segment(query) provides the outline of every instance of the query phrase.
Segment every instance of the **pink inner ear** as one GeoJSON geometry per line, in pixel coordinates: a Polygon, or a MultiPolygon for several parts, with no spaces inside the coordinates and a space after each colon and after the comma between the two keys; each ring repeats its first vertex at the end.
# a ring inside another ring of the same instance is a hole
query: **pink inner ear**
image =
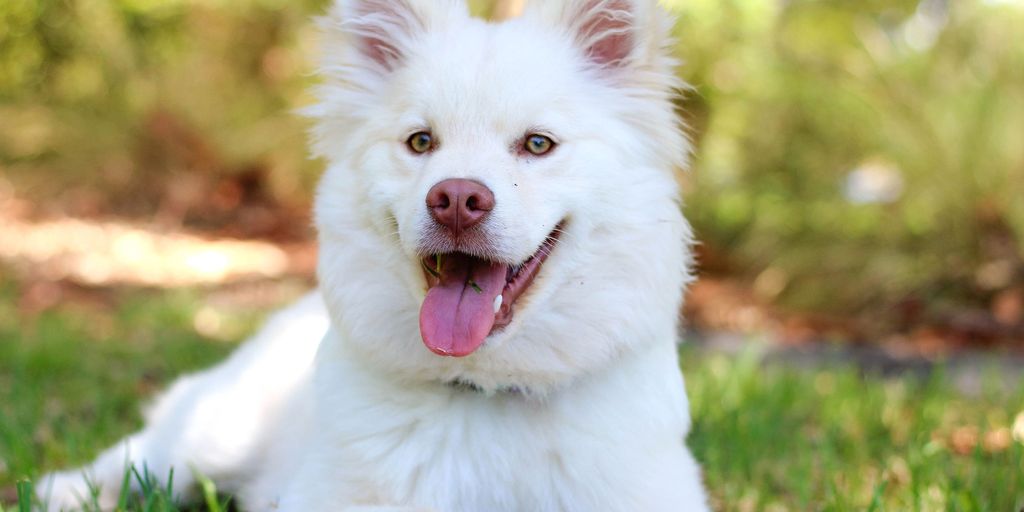
{"type": "Polygon", "coordinates": [[[368,37],[362,41],[361,51],[365,56],[389,70],[393,68],[394,62],[399,59],[399,51],[395,46],[383,38],[368,37]]]}
{"type": "Polygon", "coordinates": [[[392,70],[394,66],[402,57],[400,38],[408,37],[417,21],[412,9],[405,0],[361,0],[356,3],[355,15],[357,21],[353,30],[360,40],[360,50],[365,56],[388,70],[392,70]]]}
{"type": "Polygon", "coordinates": [[[629,0],[590,0],[583,3],[581,12],[582,18],[579,27],[579,37],[584,44],[588,55],[592,60],[604,67],[613,67],[623,64],[630,56],[635,46],[633,6],[629,0]]]}

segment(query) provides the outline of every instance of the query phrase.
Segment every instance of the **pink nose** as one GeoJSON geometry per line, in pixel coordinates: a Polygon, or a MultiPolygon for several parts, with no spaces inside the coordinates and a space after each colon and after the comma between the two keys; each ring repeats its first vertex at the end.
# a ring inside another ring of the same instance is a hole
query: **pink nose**
{"type": "Polygon", "coordinates": [[[493,193],[484,185],[475,181],[464,179],[450,179],[438,183],[430,189],[426,197],[426,204],[433,218],[439,223],[452,231],[453,236],[458,237],[464,231],[480,223],[490,212],[495,206],[495,199],[493,193]]]}

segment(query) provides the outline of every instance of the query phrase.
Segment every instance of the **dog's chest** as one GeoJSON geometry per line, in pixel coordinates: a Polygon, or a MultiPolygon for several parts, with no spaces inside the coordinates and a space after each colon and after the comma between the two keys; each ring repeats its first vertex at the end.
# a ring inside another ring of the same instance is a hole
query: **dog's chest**
{"type": "Polygon", "coordinates": [[[617,447],[608,443],[607,423],[598,426],[581,418],[565,417],[559,409],[530,404],[517,397],[454,396],[444,400],[428,399],[409,409],[380,408],[369,414],[363,411],[362,420],[342,423],[336,441],[344,477],[356,503],[414,503],[446,510],[568,510],[587,503],[598,505],[614,496],[603,496],[604,490],[594,484],[607,477],[615,464],[617,447]]]}
{"type": "Polygon", "coordinates": [[[663,490],[678,487],[667,481],[678,479],[678,467],[685,455],[682,441],[686,433],[686,403],[678,370],[662,352],[674,353],[672,345],[660,350],[623,360],[605,374],[580,382],[543,401],[514,394],[487,396],[476,392],[422,384],[414,386],[370,372],[345,357],[322,359],[318,370],[316,428],[302,450],[306,455],[298,492],[308,503],[343,503],[363,505],[412,505],[440,511],[519,510],[641,510],[651,503],[666,502],[663,490]]]}

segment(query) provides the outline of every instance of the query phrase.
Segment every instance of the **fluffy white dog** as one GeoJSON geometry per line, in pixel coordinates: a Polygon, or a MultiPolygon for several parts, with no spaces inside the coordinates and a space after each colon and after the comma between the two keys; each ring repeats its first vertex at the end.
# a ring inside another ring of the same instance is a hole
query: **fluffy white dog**
{"type": "Polygon", "coordinates": [[[163,477],[174,467],[177,489],[191,485],[189,468],[211,478],[251,511],[423,510],[450,511],[696,511],[708,508],[698,467],[684,443],[690,426],[687,400],[676,354],[678,312],[688,276],[690,229],[682,216],[673,169],[683,164],[689,150],[672,106],[678,84],[669,50],[670,16],[652,0],[536,0],[521,18],[494,25],[471,17],[460,0],[341,0],[322,22],[325,44],[315,130],[315,151],[330,163],[315,199],[320,246],[320,292],[273,317],[265,328],[219,367],[178,380],[149,413],[146,428],[124,440],[84,468],[48,476],[38,487],[53,509],[71,508],[88,492],[83,474],[101,489],[101,503],[112,504],[128,462],[163,477]]]}

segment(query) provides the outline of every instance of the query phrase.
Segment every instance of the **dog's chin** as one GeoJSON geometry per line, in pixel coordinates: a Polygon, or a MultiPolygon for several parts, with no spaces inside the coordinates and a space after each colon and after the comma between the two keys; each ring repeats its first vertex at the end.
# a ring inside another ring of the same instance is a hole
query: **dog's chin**
{"type": "Polygon", "coordinates": [[[471,252],[456,251],[431,254],[420,259],[427,286],[427,294],[420,311],[420,331],[425,346],[436,354],[449,357],[465,357],[477,351],[491,335],[500,332],[512,323],[517,302],[532,291],[532,287],[552,251],[556,250],[563,224],[559,224],[545,239],[530,257],[519,263],[509,264],[476,251],[471,252]]]}

